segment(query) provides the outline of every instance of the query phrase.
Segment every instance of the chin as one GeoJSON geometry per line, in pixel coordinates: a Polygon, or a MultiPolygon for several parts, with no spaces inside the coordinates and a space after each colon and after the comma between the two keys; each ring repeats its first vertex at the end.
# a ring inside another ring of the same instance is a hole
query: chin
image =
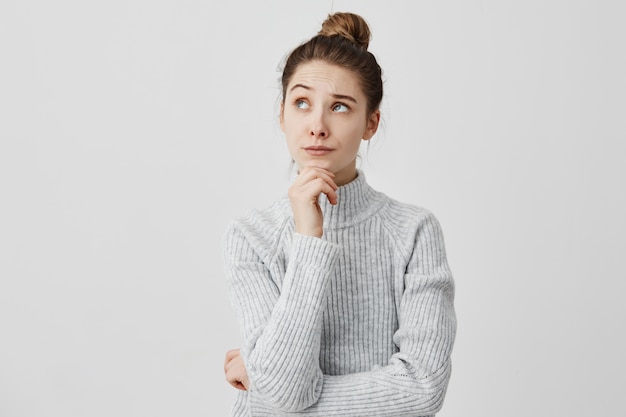
{"type": "Polygon", "coordinates": [[[329,171],[335,173],[335,171],[331,162],[323,159],[314,159],[312,160],[303,161],[305,162],[303,164],[299,164],[299,167],[316,167],[328,170],[329,171]]]}

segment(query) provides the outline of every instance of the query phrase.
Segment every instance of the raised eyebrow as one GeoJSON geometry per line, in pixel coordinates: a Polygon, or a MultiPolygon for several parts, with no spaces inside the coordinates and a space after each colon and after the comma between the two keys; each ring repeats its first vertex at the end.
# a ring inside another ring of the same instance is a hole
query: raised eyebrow
{"type": "MultiPolygon", "coordinates": [[[[338,94],[332,94],[331,97],[332,97],[339,100],[345,100],[350,101],[356,104],[358,103],[356,99],[353,97],[348,95],[338,94]]],[[[289,90],[290,92],[298,88],[302,88],[308,90],[312,90],[312,87],[302,84],[296,84],[289,90]]]]}
{"type": "Polygon", "coordinates": [[[357,100],[351,96],[338,94],[333,94],[332,97],[339,100],[345,100],[350,101],[356,104],[357,104],[357,100]]]}
{"type": "Polygon", "coordinates": [[[298,87],[303,88],[307,90],[311,90],[311,87],[307,86],[303,84],[296,84],[289,90],[292,91],[298,87]]]}

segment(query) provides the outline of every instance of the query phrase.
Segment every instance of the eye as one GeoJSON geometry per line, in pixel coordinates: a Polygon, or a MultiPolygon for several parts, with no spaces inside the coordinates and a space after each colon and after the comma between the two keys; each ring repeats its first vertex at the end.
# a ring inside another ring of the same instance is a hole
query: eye
{"type": "Polygon", "coordinates": [[[342,103],[337,103],[333,105],[332,110],[332,111],[337,112],[345,112],[349,111],[350,108],[346,105],[342,103]]]}
{"type": "Polygon", "coordinates": [[[305,100],[301,99],[297,99],[295,102],[295,106],[300,109],[308,109],[309,107],[309,105],[305,100]]]}

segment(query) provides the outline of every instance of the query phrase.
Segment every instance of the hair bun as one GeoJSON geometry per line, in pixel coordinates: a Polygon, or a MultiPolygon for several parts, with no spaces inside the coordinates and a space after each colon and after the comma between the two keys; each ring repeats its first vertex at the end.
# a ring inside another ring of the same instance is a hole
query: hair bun
{"type": "Polygon", "coordinates": [[[338,12],[331,15],[323,22],[322,27],[318,34],[319,35],[330,37],[333,36],[342,36],[354,44],[362,48],[367,50],[371,35],[368,25],[361,16],[351,13],[338,12]]]}

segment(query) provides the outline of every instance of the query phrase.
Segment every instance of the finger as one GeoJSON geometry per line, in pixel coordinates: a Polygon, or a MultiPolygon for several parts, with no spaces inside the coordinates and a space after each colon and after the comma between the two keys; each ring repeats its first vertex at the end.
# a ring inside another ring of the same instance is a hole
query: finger
{"type": "Polygon", "coordinates": [[[238,367],[240,366],[239,360],[236,358],[234,358],[227,363],[224,368],[226,377],[227,376],[232,375],[233,371],[234,370],[238,367]]]}
{"type": "Polygon", "coordinates": [[[232,369],[238,366],[243,366],[243,360],[240,355],[232,358],[230,360],[225,363],[224,368],[225,373],[227,373],[232,369]]]}
{"type": "Polygon", "coordinates": [[[311,171],[324,172],[328,174],[330,176],[334,178],[335,174],[325,168],[312,165],[308,165],[299,170],[298,173],[299,174],[311,171]]]}
{"type": "Polygon", "coordinates": [[[229,380],[230,385],[237,389],[241,390],[246,391],[247,389],[244,384],[239,381],[235,381],[231,382],[229,380]]]}
{"type": "Polygon", "coordinates": [[[309,168],[298,176],[294,182],[294,184],[296,187],[304,185],[308,183],[317,179],[322,179],[335,189],[339,188],[334,181],[334,174],[329,171],[323,169],[317,168],[309,168]]]}
{"type": "Polygon", "coordinates": [[[228,369],[225,374],[225,377],[228,383],[235,388],[242,390],[248,390],[243,380],[247,381],[247,374],[243,362],[239,356],[229,361],[228,369]]]}
{"type": "Polygon", "coordinates": [[[293,204],[298,202],[308,204],[312,204],[317,205],[320,193],[336,195],[336,189],[322,178],[317,178],[302,185],[293,187],[288,190],[288,194],[289,198],[293,204]]]}
{"type": "Polygon", "coordinates": [[[240,355],[240,349],[232,349],[226,352],[226,354],[225,359],[226,357],[226,361],[228,361],[233,358],[240,355]]]}
{"type": "Polygon", "coordinates": [[[237,389],[242,390],[247,390],[247,389],[243,383],[240,380],[233,376],[231,376],[226,378],[227,382],[232,386],[237,389]]]}
{"type": "Polygon", "coordinates": [[[231,358],[235,356],[240,355],[240,350],[238,347],[237,349],[233,349],[229,350],[226,352],[226,356],[227,358],[231,358]]]}
{"type": "Polygon", "coordinates": [[[244,385],[244,384],[238,381],[237,381],[232,385],[236,388],[240,390],[246,391],[247,389],[244,385]]]}
{"type": "Polygon", "coordinates": [[[326,194],[328,200],[331,205],[337,205],[338,201],[338,198],[336,192],[332,192],[334,193],[330,193],[326,194]]]}
{"type": "Polygon", "coordinates": [[[240,351],[239,349],[235,349],[228,351],[226,354],[224,365],[224,369],[225,373],[229,368],[231,368],[235,362],[239,359],[243,362],[241,358],[240,351]]]}
{"type": "Polygon", "coordinates": [[[318,178],[312,181],[311,181],[302,187],[301,190],[302,195],[310,199],[313,203],[317,203],[317,199],[322,192],[331,198],[329,199],[336,201],[337,197],[336,190],[322,178],[318,178]]]}

